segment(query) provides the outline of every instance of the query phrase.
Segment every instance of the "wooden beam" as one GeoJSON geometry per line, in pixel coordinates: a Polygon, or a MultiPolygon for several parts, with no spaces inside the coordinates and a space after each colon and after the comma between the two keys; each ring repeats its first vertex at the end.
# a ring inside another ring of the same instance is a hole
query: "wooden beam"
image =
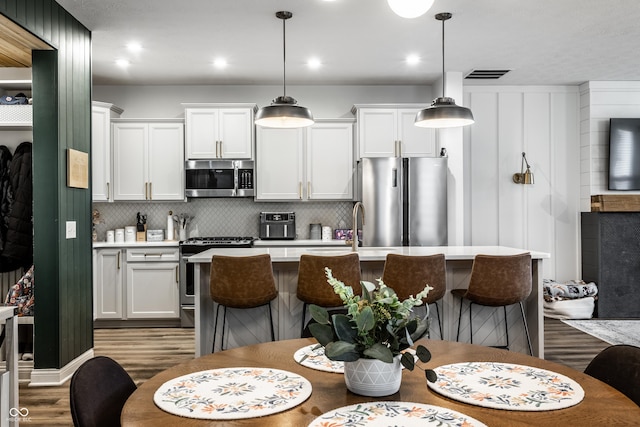
{"type": "Polygon", "coordinates": [[[0,15],[0,67],[31,67],[32,63],[31,54],[32,50],[52,50],[52,47],[31,33],[9,19],[3,15],[0,15]]]}

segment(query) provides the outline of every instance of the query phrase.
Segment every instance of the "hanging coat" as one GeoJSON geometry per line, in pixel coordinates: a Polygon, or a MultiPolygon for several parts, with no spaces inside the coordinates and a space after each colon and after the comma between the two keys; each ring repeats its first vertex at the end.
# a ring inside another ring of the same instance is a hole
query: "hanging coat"
{"type": "Polygon", "coordinates": [[[0,258],[0,271],[11,271],[23,266],[25,270],[33,264],[33,199],[32,176],[32,142],[23,142],[16,149],[10,165],[10,176],[13,199],[8,217],[8,225],[5,246],[0,258]]]}
{"type": "Polygon", "coordinates": [[[8,226],[8,216],[10,209],[12,198],[12,194],[10,190],[10,180],[9,169],[12,156],[11,151],[6,146],[2,145],[0,148],[0,256],[2,253],[4,248],[8,226]]]}

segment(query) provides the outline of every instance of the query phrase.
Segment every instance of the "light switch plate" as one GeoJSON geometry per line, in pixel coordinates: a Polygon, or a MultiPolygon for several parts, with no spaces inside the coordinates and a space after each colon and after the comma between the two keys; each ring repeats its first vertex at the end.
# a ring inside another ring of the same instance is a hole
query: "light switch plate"
{"type": "Polygon", "coordinates": [[[75,239],[76,237],[76,221],[67,221],[66,224],[66,238],[69,239],[75,239]]]}

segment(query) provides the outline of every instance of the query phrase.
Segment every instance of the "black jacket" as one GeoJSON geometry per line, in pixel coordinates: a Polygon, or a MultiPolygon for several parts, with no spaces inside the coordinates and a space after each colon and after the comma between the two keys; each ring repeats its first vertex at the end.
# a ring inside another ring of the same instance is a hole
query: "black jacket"
{"type": "Polygon", "coordinates": [[[5,244],[8,225],[8,216],[10,209],[12,198],[12,194],[10,186],[10,178],[9,169],[12,156],[11,151],[6,146],[2,145],[0,148],[0,255],[2,252],[5,244]]]}
{"type": "Polygon", "coordinates": [[[28,268],[33,264],[33,224],[32,220],[33,212],[32,161],[32,143],[23,141],[16,149],[10,167],[10,175],[13,200],[8,217],[8,226],[5,246],[0,257],[0,271],[12,271],[19,267],[28,268]]]}

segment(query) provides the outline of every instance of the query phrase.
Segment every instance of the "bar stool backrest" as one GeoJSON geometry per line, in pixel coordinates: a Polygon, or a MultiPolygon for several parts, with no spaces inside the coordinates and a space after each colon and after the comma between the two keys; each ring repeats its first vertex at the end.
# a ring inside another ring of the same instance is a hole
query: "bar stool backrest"
{"type": "Polygon", "coordinates": [[[215,255],[212,258],[210,280],[210,291],[211,297],[216,303],[233,308],[250,308],[262,306],[277,297],[277,293],[270,255],[265,253],[259,255],[242,257],[215,255]]]}
{"type": "Polygon", "coordinates": [[[423,303],[430,304],[441,299],[444,295],[446,291],[446,275],[445,258],[444,254],[438,254],[427,256],[413,256],[394,254],[388,254],[386,258],[382,279],[384,283],[395,291],[399,299],[403,300],[407,299],[410,295],[414,296],[423,290],[426,284],[434,288],[429,293],[423,303]]]}
{"type": "Polygon", "coordinates": [[[347,285],[353,287],[354,294],[361,295],[361,284],[360,286],[361,273],[358,253],[350,254],[335,256],[320,256],[304,254],[300,257],[298,276],[297,297],[302,301],[308,304],[313,304],[324,307],[333,307],[342,306],[343,302],[328,283],[325,273],[325,267],[330,268],[334,277],[347,285]]]}
{"type": "Polygon", "coordinates": [[[506,306],[518,303],[524,300],[530,295],[532,288],[531,257],[529,253],[510,256],[475,255],[468,289],[464,297],[474,303],[487,306],[506,306]]]}

